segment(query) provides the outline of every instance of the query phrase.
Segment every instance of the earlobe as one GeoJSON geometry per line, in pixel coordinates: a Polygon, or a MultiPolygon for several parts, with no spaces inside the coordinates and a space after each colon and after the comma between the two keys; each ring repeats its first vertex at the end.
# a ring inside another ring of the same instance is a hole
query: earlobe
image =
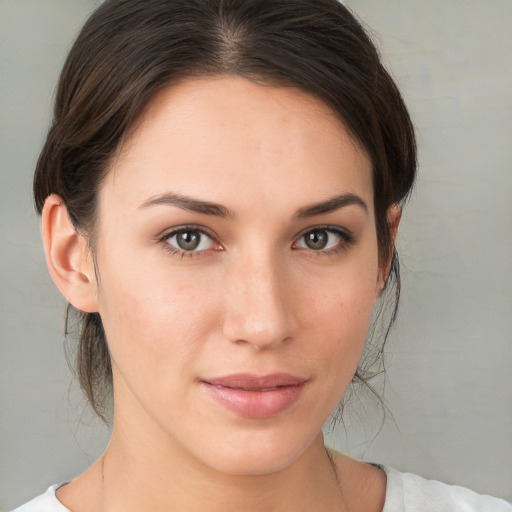
{"type": "Polygon", "coordinates": [[[399,225],[401,219],[402,211],[399,205],[395,204],[388,209],[387,216],[387,221],[389,229],[389,250],[384,262],[380,265],[378,281],[378,294],[380,294],[383,290],[390,272],[395,247],[395,243],[399,225]]]}
{"type": "Polygon", "coordinates": [[[86,242],[82,236],[77,233],[72,223],[65,205],[61,198],[56,195],[51,195],[46,199],[42,213],[42,234],[44,245],[47,265],[52,279],[61,292],[75,308],[85,312],[97,312],[97,287],[92,256],[86,242]]]}

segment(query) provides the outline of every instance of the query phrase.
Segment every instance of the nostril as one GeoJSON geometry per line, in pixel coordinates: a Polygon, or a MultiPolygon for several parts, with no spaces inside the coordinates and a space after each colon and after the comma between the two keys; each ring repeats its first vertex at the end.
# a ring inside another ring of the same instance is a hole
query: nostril
{"type": "Polygon", "coordinates": [[[226,287],[226,293],[223,305],[223,329],[225,337],[230,341],[240,346],[247,344],[257,351],[277,346],[294,334],[297,321],[293,304],[293,295],[290,291],[285,269],[278,270],[275,266],[275,262],[264,258],[258,259],[257,264],[241,257],[236,272],[232,272],[227,276],[226,287]],[[262,261],[267,263],[262,269],[262,261]]]}
{"type": "Polygon", "coordinates": [[[273,336],[270,334],[263,337],[251,337],[247,336],[246,338],[231,339],[233,342],[241,347],[245,346],[249,347],[256,352],[259,352],[275,348],[291,341],[293,337],[289,336],[279,337],[273,336]]]}

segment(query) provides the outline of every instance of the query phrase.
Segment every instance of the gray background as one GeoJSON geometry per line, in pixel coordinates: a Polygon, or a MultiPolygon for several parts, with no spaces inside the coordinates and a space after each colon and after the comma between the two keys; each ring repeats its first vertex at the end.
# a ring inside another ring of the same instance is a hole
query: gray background
{"type": "MultiPolygon", "coordinates": [[[[512,99],[512,30],[512,3],[508,0],[348,0],[344,2],[355,10],[375,32],[374,36],[411,109],[418,132],[420,151],[420,176],[415,193],[406,210],[399,241],[403,270],[404,290],[400,318],[389,342],[385,398],[390,411],[383,426],[380,407],[363,395],[355,399],[345,417],[346,427],[328,435],[330,443],[354,455],[512,500],[512,238],[512,99]]],[[[54,85],[66,53],[83,20],[99,1],[92,0],[0,0],[0,282],[0,510],[5,510],[78,473],[103,451],[108,431],[96,422],[71,383],[62,345],[64,303],[48,277],[41,248],[38,220],[33,212],[30,192],[32,171],[46,131],[54,85]]]]}

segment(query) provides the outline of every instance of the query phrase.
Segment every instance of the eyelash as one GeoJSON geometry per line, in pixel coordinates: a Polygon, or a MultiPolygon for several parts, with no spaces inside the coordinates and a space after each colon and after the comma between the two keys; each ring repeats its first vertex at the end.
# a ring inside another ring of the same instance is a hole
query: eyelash
{"type": "Polygon", "coordinates": [[[354,235],[351,231],[337,227],[328,225],[320,225],[308,229],[304,231],[295,238],[294,246],[308,234],[317,231],[321,232],[323,231],[340,237],[340,242],[334,247],[327,249],[321,249],[317,250],[311,249],[292,247],[297,250],[305,250],[313,256],[333,256],[345,251],[352,245],[356,244],[356,239],[354,235]]]}
{"type": "Polygon", "coordinates": [[[185,225],[167,232],[158,239],[162,243],[165,250],[174,255],[181,256],[181,258],[201,257],[205,256],[209,252],[208,250],[192,251],[181,250],[168,243],[169,239],[182,233],[192,232],[199,233],[211,239],[213,244],[219,244],[216,241],[214,236],[208,231],[201,227],[192,225],[185,225]]]}
{"type": "MultiPolygon", "coordinates": [[[[328,226],[315,226],[304,231],[296,237],[292,245],[292,249],[297,250],[305,250],[315,256],[328,256],[338,254],[348,249],[348,246],[353,245],[356,241],[354,235],[349,231],[338,227],[328,226]],[[308,248],[296,247],[296,244],[308,234],[316,231],[326,232],[340,237],[340,242],[334,247],[327,249],[322,249],[316,250],[308,248]]],[[[206,236],[212,240],[212,244],[216,244],[220,245],[216,240],[212,233],[199,226],[187,225],[168,231],[157,240],[163,244],[164,249],[171,254],[179,256],[182,258],[203,257],[207,255],[211,249],[195,251],[180,250],[169,243],[169,239],[182,233],[193,232],[206,236]]],[[[212,249],[215,251],[219,251],[223,249],[212,249]]]]}

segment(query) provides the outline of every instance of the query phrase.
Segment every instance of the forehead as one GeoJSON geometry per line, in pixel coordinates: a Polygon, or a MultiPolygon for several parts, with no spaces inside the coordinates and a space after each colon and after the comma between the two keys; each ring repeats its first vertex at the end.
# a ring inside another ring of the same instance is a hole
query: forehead
{"type": "Polygon", "coordinates": [[[261,201],[285,202],[293,197],[297,202],[305,193],[311,201],[322,200],[337,193],[355,193],[363,196],[372,204],[371,163],[366,153],[333,111],[322,101],[297,88],[262,86],[240,77],[222,75],[221,77],[187,80],[159,92],[150,102],[125,141],[116,161],[103,186],[102,195],[117,196],[125,202],[141,200],[142,195],[160,194],[166,190],[231,204],[238,195],[240,204],[247,204],[247,196],[256,197],[261,201]]]}

